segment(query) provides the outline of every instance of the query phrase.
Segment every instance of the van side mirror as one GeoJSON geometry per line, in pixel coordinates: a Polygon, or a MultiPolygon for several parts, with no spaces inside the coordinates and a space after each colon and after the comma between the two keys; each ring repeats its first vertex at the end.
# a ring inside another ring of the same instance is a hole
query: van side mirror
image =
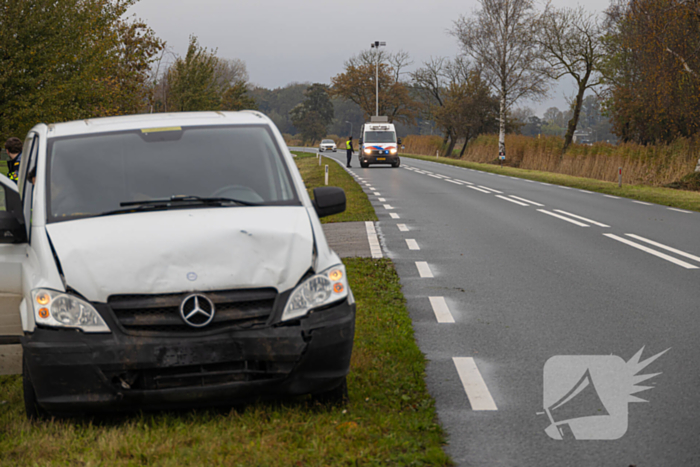
{"type": "Polygon", "coordinates": [[[313,190],[314,198],[313,204],[316,212],[319,218],[344,212],[346,209],[346,198],[344,190],[338,187],[318,187],[313,190]]]}
{"type": "Polygon", "coordinates": [[[402,142],[401,138],[398,138],[397,140],[397,144],[400,145],[402,144],[402,142]]]}
{"type": "Polygon", "coordinates": [[[25,227],[22,221],[22,205],[19,194],[14,185],[14,182],[3,176],[0,182],[0,244],[27,243],[27,235],[25,227]]]}
{"type": "Polygon", "coordinates": [[[359,141],[359,145],[362,145],[363,143],[363,138],[360,138],[359,141]]]}

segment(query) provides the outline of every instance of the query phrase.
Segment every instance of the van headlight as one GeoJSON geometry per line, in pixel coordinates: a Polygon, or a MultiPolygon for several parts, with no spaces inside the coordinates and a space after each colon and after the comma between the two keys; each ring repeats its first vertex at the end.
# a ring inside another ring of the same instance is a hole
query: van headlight
{"type": "Polygon", "coordinates": [[[35,320],[36,324],[52,327],[79,329],[87,333],[110,333],[110,329],[94,307],[85,301],[69,294],[48,289],[34,289],[31,294],[35,320]]]}
{"type": "Polygon", "coordinates": [[[367,148],[365,150],[364,148],[364,152],[366,155],[370,155],[372,151],[371,149],[367,148]]]}
{"type": "Polygon", "coordinates": [[[397,148],[390,148],[389,152],[390,152],[391,155],[395,155],[397,152],[397,148]]]}
{"type": "Polygon", "coordinates": [[[312,309],[328,305],[345,299],[348,295],[348,286],[345,268],[342,264],[330,268],[319,274],[312,276],[296,287],[290,296],[284,310],[281,320],[284,321],[301,317],[307,315],[312,309]]]}

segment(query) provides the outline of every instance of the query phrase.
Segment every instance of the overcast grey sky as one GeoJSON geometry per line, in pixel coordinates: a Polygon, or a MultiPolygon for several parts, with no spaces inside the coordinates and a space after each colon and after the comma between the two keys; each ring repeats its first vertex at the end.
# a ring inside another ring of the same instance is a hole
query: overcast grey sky
{"type": "MultiPolygon", "coordinates": [[[[407,51],[414,62],[409,71],[418,67],[432,56],[455,57],[459,52],[458,42],[448,32],[459,15],[470,15],[478,5],[477,0],[355,0],[348,2],[317,0],[141,0],[129,11],[147,22],[175,54],[185,54],[190,34],[196,35],[201,45],[211,49],[218,49],[217,56],[224,58],[238,58],[245,61],[252,83],[268,88],[282,87],[292,82],[318,82],[330,84],[330,79],[343,71],[344,61],[368,47],[372,41],[386,41],[388,52],[407,51]]],[[[566,105],[563,95],[573,93],[572,84],[562,83],[541,103],[520,103],[530,106],[540,114],[548,107],[555,106],[563,109],[566,105]]],[[[610,0],[589,0],[583,5],[592,12],[601,12],[607,8],[610,0]]],[[[576,7],[579,2],[568,0],[552,0],[555,7],[576,7]]]]}

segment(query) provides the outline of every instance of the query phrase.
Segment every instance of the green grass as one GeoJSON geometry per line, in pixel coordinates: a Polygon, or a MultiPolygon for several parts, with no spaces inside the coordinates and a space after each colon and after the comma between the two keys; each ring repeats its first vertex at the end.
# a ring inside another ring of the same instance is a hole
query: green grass
{"type": "Polygon", "coordinates": [[[325,165],[329,165],[329,186],[336,186],[344,189],[346,195],[347,207],[345,212],[335,215],[322,218],[321,223],[329,223],[359,221],[378,221],[376,214],[366,194],[350,175],[335,161],[329,158],[323,157],[320,166],[316,154],[298,152],[293,152],[297,155],[295,161],[310,195],[313,200],[312,188],[325,185],[325,165]]]}
{"type": "Polygon", "coordinates": [[[442,449],[444,435],[436,420],[434,404],[424,385],[424,357],[416,346],[397,275],[390,260],[350,259],[345,262],[357,303],[357,327],[350,374],[348,378],[350,401],[345,408],[324,408],[312,405],[307,397],[280,402],[259,402],[234,410],[203,410],[174,413],[135,414],[95,423],[85,420],[64,420],[29,423],[24,417],[20,376],[0,377],[0,423],[0,465],[114,465],[118,466],[145,465],[318,466],[354,466],[393,465],[430,466],[453,465],[442,449]]]}
{"type": "MultiPolygon", "coordinates": [[[[95,422],[82,419],[53,420],[31,424],[24,415],[20,376],[0,376],[0,465],[126,466],[141,465],[316,466],[449,466],[453,463],[443,450],[445,436],[436,418],[434,403],[425,386],[425,359],[415,343],[411,320],[408,315],[398,276],[390,259],[353,258],[344,260],[357,305],[356,336],[348,381],[350,400],[346,407],[329,408],[313,405],[309,396],[274,402],[260,402],[232,409],[147,413],[138,413],[95,422]]],[[[333,184],[349,191],[360,190],[350,176],[334,162],[328,161],[330,167],[338,167],[339,173],[331,173],[333,184]]],[[[308,187],[324,184],[316,174],[304,177],[308,187]]],[[[307,160],[317,165],[315,155],[297,158],[297,163],[307,160]]],[[[348,210],[358,216],[358,212],[349,201],[348,210]]],[[[318,169],[307,167],[309,175],[318,169]]]]}
{"type": "Polygon", "coordinates": [[[623,197],[636,200],[658,204],[676,208],[700,212],[700,192],[653,187],[642,185],[624,185],[620,188],[617,183],[553,173],[478,163],[446,158],[440,158],[425,156],[401,154],[401,157],[418,159],[474,169],[520,178],[527,179],[623,197]]]}

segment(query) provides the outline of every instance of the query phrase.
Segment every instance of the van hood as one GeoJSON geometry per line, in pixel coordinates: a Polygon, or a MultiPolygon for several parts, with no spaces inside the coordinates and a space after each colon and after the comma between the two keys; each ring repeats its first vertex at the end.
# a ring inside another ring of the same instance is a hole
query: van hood
{"type": "Polygon", "coordinates": [[[233,207],[134,213],[48,224],[46,228],[64,274],[66,284],[93,302],[105,302],[111,294],[160,294],[201,291],[272,287],[281,292],[294,287],[311,266],[314,238],[310,220],[305,207],[233,207]]]}

